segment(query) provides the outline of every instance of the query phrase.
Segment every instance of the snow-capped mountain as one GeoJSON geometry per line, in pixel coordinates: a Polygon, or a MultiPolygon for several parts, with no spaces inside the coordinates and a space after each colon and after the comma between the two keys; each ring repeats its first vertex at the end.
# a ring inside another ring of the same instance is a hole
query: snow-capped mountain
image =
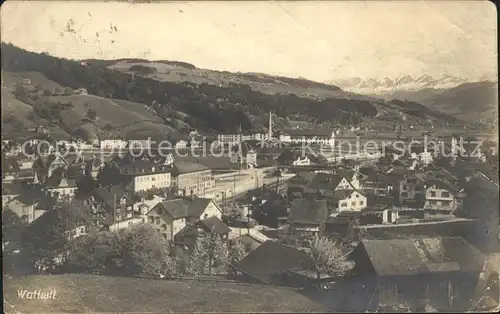
{"type": "Polygon", "coordinates": [[[332,80],[329,83],[340,87],[346,91],[364,94],[382,94],[391,93],[397,91],[414,91],[428,88],[439,89],[445,89],[452,88],[464,83],[471,82],[469,80],[448,75],[444,75],[438,78],[435,78],[427,74],[424,74],[415,78],[410,75],[392,78],[386,77],[382,79],[376,79],[372,78],[364,79],[357,77],[345,79],[332,80]]]}

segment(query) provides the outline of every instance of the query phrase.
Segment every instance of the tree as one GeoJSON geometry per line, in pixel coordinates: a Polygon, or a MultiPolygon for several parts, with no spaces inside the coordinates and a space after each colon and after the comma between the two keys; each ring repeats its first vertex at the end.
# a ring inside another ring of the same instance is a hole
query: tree
{"type": "Polygon", "coordinates": [[[171,267],[174,263],[173,259],[170,255],[170,250],[167,241],[153,227],[148,224],[141,224],[129,229],[124,232],[122,240],[121,249],[124,264],[129,275],[136,275],[143,274],[157,276],[164,275],[167,270],[170,272],[172,271],[171,267]]]}
{"type": "Polygon", "coordinates": [[[87,117],[93,121],[96,120],[97,116],[97,112],[96,111],[92,109],[88,109],[87,113],[86,114],[87,117]]]}
{"type": "Polygon", "coordinates": [[[229,266],[231,266],[237,263],[246,255],[246,251],[244,246],[240,239],[236,239],[236,240],[231,242],[228,249],[228,272],[229,272],[233,269],[229,266]]]}
{"type": "Polygon", "coordinates": [[[14,95],[19,98],[27,97],[25,96],[27,95],[25,87],[21,84],[19,83],[15,85],[14,90],[14,95]]]}
{"type": "Polygon", "coordinates": [[[199,276],[205,274],[206,262],[205,239],[198,238],[196,242],[195,246],[189,257],[189,261],[187,267],[186,272],[191,275],[199,276]]]}
{"type": "Polygon", "coordinates": [[[309,241],[309,246],[306,250],[312,260],[312,266],[317,275],[317,279],[319,282],[321,278],[321,274],[325,273],[331,276],[335,276],[336,278],[340,278],[344,276],[353,268],[354,264],[348,260],[346,255],[343,253],[341,245],[338,244],[327,237],[316,235],[309,241]]]}
{"type": "Polygon", "coordinates": [[[80,272],[98,274],[116,274],[121,269],[120,238],[119,233],[104,231],[91,234],[86,237],[79,238],[75,240],[77,245],[73,246],[65,265],[65,270],[71,272],[80,272]]]}
{"type": "Polygon", "coordinates": [[[25,228],[21,238],[21,245],[24,252],[28,253],[27,257],[33,266],[43,264],[47,264],[54,267],[57,259],[59,263],[64,264],[69,252],[71,252],[77,232],[81,232],[81,227],[88,227],[90,220],[88,215],[90,210],[82,201],[76,200],[72,200],[70,204],[60,203],[55,204],[55,208],[47,212],[40,217],[25,228]]]}
{"type": "Polygon", "coordinates": [[[23,230],[26,225],[13,211],[8,208],[7,204],[2,211],[2,242],[15,241],[19,241],[23,230]]]}
{"type": "Polygon", "coordinates": [[[204,237],[205,241],[206,255],[208,266],[209,275],[211,275],[213,267],[227,266],[228,260],[228,254],[227,245],[223,241],[220,235],[212,232],[210,232],[204,237]]]}

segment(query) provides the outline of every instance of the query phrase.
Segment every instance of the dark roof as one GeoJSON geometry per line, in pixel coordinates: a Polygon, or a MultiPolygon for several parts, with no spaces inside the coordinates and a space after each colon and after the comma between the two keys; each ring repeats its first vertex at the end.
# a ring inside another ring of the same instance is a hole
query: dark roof
{"type": "Polygon", "coordinates": [[[67,176],[66,169],[62,168],[58,168],[54,170],[52,174],[48,179],[46,183],[47,188],[48,187],[60,187],[63,182],[64,179],[68,185],[68,187],[75,187],[76,185],[76,181],[72,179],[68,179],[67,176]]]}
{"type": "Polygon", "coordinates": [[[296,199],[293,203],[291,209],[290,207],[289,220],[288,218],[289,223],[317,224],[319,224],[323,221],[325,221],[328,216],[328,209],[326,201],[322,200],[318,200],[314,201],[303,199],[296,199]]]}
{"type": "Polygon", "coordinates": [[[43,191],[42,191],[40,187],[35,185],[28,185],[30,186],[25,186],[22,190],[19,196],[14,199],[24,204],[27,205],[32,205],[40,202],[49,196],[43,191]]]}
{"type": "Polygon", "coordinates": [[[207,231],[212,232],[218,234],[227,234],[232,231],[231,230],[228,226],[223,223],[218,217],[214,216],[213,216],[206,219],[200,221],[199,224],[204,227],[207,231]]]}
{"type": "Polygon", "coordinates": [[[10,183],[2,183],[2,196],[9,195],[20,195],[26,187],[22,184],[19,182],[14,182],[10,183]]]}
{"type": "Polygon", "coordinates": [[[377,274],[381,276],[388,275],[404,275],[428,273],[447,271],[477,272],[481,270],[484,264],[484,256],[474,247],[460,237],[452,237],[448,238],[397,239],[387,240],[364,240],[357,249],[365,250],[377,274]]]}
{"type": "Polygon", "coordinates": [[[203,171],[210,170],[210,168],[200,163],[193,163],[181,161],[176,161],[175,160],[173,169],[174,169],[173,173],[179,175],[177,174],[181,174],[190,173],[203,171]]]}
{"type": "Polygon", "coordinates": [[[119,205],[120,201],[123,197],[127,197],[127,203],[131,205],[132,201],[129,197],[129,194],[124,190],[122,186],[118,185],[106,187],[101,187],[94,190],[92,194],[96,199],[101,201],[105,203],[109,209],[115,208],[115,205],[119,205]]]}
{"type": "Polygon", "coordinates": [[[160,216],[167,213],[175,219],[185,218],[190,217],[196,218],[200,218],[200,217],[211,201],[211,199],[207,198],[198,198],[196,197],[192,199],[183,198],[165,201],[161,202],[154,206],[152,210],[155,210],[160,216]]]}
{"type": "Polygon", "coordinates": [[[310,259],[307,253],[298,249],[271,241],[266,241],[233,266],[236,270],[240,271],[249,276],[265,283],[275,283],[280,281],[279,278],[282,273],[290,269],[301,268],[309,265],[310,259]]]}
{"type": "Polygon", "coordinates": [[[315,177],[316,177],[316,173],[312,172],[299,172],[297,175],[297,177],[299,177],[305,181],[309,183],[312,183],[315,177]]]}
{"type": "Polygon", "coordinates": [[[311,184],[308,185],[309,188],[319,190],[334,190],[342,180],[343,178],[342,176],[333,174],[321,173],[317,173],[313,180],[311,184]]]}

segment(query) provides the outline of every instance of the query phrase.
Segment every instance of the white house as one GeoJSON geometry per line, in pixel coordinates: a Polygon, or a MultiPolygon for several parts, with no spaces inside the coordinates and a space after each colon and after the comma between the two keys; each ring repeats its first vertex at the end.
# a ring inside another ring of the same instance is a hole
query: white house
{"type": "Polygon", "coordinates": [[[123,149],[127,147],[127,142],[123,140],[119,139],[104,139],[106,140],[101,140],[99,144],[101,149],[123,149]]]}
{"type": "Polygon", "coordinates": [[[222,211],[215,203],[212,199],[204,198],[190,197],[164,201],[159,203],[155,206],[146,214],[145,221],[146,222],[152,225],[162,234],[165,239],[172,241],[175,235],[185,227],[188,225],[194,225],[197,221],[214,216],[221,219],[222,211]]]}
{"type": "Polygon", "coordinates": [[[311,164],[311,163],[310,159],[306,156],[302,157],[299,156],[296,160],[292,162],[292,165],[295,166],[307,166],[311,164]]]}
{"type": "Polygon", "coordinates": [[[359,212],[367,207],[367,198],[360,191],[356,190],[338,190],[333,193],[333,199],[335,205],[331,214],[331,216],[335,216],[341,212],[359,212]]]}

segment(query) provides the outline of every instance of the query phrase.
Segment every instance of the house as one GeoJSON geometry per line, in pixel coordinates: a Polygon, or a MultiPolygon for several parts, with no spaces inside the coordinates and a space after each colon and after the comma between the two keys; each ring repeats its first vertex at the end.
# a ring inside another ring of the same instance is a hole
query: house
{"type": "Polygon", "coordinates": [[[88,95],[88,93],[86,89],[84,88],[79,88],[75,90],[74,89],[75,94],[82,95],[88,95]]]}
{"type": "Polygon", "coordinates": [[[363,293],[366,298],[359,298],[364,308],[370,312],[404,304],[408,305],[412,311],[421,311],[427,303],[439,311],[465,311],[471,307],[477,298],[478,293],[476,290],[485,262],[483,255],[477,249],[460,237],[441,238],[398,239],[386,240],[363,240],[349,257],[356,262],[353,273],[357,282],[363,283],[364,289],[363,293]]]}
{"type": "Polygon", "coordinates": [[[26,187],[25,185],[20,182],[19,182],[13,181],[15,182],[3,182],[2,185],[2,204],[6,204],[11,200],[15,198],[21,194],[26,187]]]}
{"type": "Polygon", "coordinates": [[[289,211],[289,202],[282,197],[281,195],[271,191],[270,190],[267,194],[255,196],[252,201],[251,209],[250,209],[252,217],[260,224],[273,228],[277,228],[285,224],[288,219],[289,211]]]}
{"type": "Polygon", "coordinates": [[[428,178],[425,183],[425,200],[424,209],[427,211],[434,211],[446,213],[450,214],[454,212],[461,203],[464,197],[465,197],[465,193],[461,193],[455,186],[448,181],[444,179],[441,180],[437,179],[432,179],[428,178]]]}
{"type": "Polygon", "coordinates": [[[171,168],[164,166],[156,166],[151,162],[147,160],[140,160],[128,167],[121,167],[122,173],[121,175],[123,184],[129,190],[135,192],[146,191],[157,188],[158,189],[164,189],[168,188],[172,185],[171,180],[171,168]]]}
{"type": "Polygon", "coordinates": [[[291,233],[306,232],[316,233],[321,232],[328,217],[328,211],[327,202],[324,200],[318,200],[296,199],[292,204],[289,214],[288,220],[289,226],[290,224],[289,230],[291,233]]]}
{"type": "Polygon", "coordinates": [[[341,174],[317,173],[312,182],[306,188],[319,191],[323,194],[333,193],[335,191],[346,190],[355,188],[350,182],[350,181],[341,174]]]}
{"type": "Polygon", "coordinates": [[[15,213],[18,217],[26,223],[31,223],[37,219],[42,215],[48,210],[53,208],[55,204],[55,199],[34,185],[26,188],[22,190],[20,195],[14,198],[4,205],[15,213]]]}
{"type": "Polygon", "coordinates": [[[393,196],[399,185],[399,180],[402,178],[388,174],[376,172],[366,178],[363,183],[363,189],[369,191],[373,192],[374,195],[386,197],[389,196],[393,196]]]}
{"type": "Polygon", "coordinates": [[[176,234],[174,236],[174,240],[177,245],[181,244],[187,246],[189,253],[193,250],[197,240],[200,238],[206,237],[208,233],[212,233],[218,235],[227,245],[228,236],[231,231],[231,229],[226,225],[216,216],[213,216],[206,219],[201,220],[197,222],[193,225],[187,225],[176,234]]]}
{"type": "Polygon", "coordinates": [[[290,198],[293,193],[304,193],[304,189],[309,186],[313,182],[315,177],[316,177],[316,173],[312,172],[301,171],[287,181],[287,189],[288,197],[290,198]]]}
{"type": "Polygon", "coordinates": [[[172,175],[172,185],[176,187],[178,191],[188,195],[203,195],[205,190],[215,187],[215,181],[212,177],[212,173],[211,169],[204,165],[199,163],[180,161],[176,161],[173,166],[172,175]]]}
{"type": "Polygon", "coordinates": [[[359,212],[367,207],[367,197],[363,195],[361,191],[355,190],[339,190],[334,192],[331,194],[327,194],[326,198],[329,204],[329,208],[330,216],[334,216],[341,212],[346,212],[344,211],[353,212],[359,212]]]}
{"type": "Polygon", "coordinates": [[[142,150],[151,148],[152,143],[151,138],[147,138],[149,139],[130,139],[129,138],[127,147],[131,149],[137,149],[142,150]]]}
{"type": "Polygon", "coordinates": [[[245,256],[242,260],[231,266],[236,273],[236,279],[238,280],[256,283],[283,285],[287,285],[285,274],[287,270],[293,270],[306,268],[310,266],[311,260],[307,253],[290,246],[283,245],[273,241],[266,241],[245,256]]]}
{"type": "Polygon", "coordinates": [[[335,147],[335,133],[330,130],[287,130],[280,133],[279,140],[282,142],[294,144],[307,144],[326,145],[331,147],[335,147]]]}
{"type": "Polygon", "coordinates": [[[49,192],[51,196],[59,199],[66,197],[72,199],[75,195],[76,189],[77,191],[77,186],[76,181],[67,177],[66,168],[57,168],[47,180],[44,185],[44,188],[49,192]]]}
{"type": "Polygon", "coordinates": [[[19,165],[16,159],[6,157],[5,153],[2,153],[2,182],[10,182],[16,179],[21,170],[19,165]]]}
{"type": "Polygon", "coordinates": [[[152,225],[168,240],[173,241],[175,235],[185,227],[188,225],[194,226],[200,219],[205,219],[214,216],[221,219],[222,213],[221,209],[214,203],[212,199],[192,197],[190,198],[182,198],[163,201],[154,206],[146,215],[145,220],[152,225]]]}
{"type": "Polygon", "coordinates": [[[414,175],[408,176],[400,180],[398,189],[399,203],[405,205],[410,206],[414,206],[420,208],[424,205],[425,201],[425,182],[427,179],[425,175],[421,174],[414,175]]]}
{"type": "Polygon", "coordinates": [[[278,164],[282,166],[307,166],[311,165],[311,161],[308,157],[307,155],[303,154],[298,151],[292,150],[285,150],[278,158],[278,164]]]}
{"type": "Polygon", "coordinates": [[[114,185],[116,186],[100,187],[94,190],[93,190],[87,201],[91,208],[94,220],[99,224],[110,227],[119,222],[140,217],[142,214],[134,210],[134,201],[130,192],[126,192],[121,185],[114,185]]]}
{"type": "Polygon", "coordinates": [[[40,156],[38,157],[33,164],[34,183],[45,183],[49,177],[51,177],[55,169],[62,168],[66,169],[69,167],[69,163],[59,154],[50,154],[52,155],[40,156]]]}
{"type": "Polygon", "coordinates": [[[127,146],[128,142],[121,139],[104,139],[99,141],[99,147],[102,149],[117,149],[115,150],[121,149],[125,149],[127,146]]]}

